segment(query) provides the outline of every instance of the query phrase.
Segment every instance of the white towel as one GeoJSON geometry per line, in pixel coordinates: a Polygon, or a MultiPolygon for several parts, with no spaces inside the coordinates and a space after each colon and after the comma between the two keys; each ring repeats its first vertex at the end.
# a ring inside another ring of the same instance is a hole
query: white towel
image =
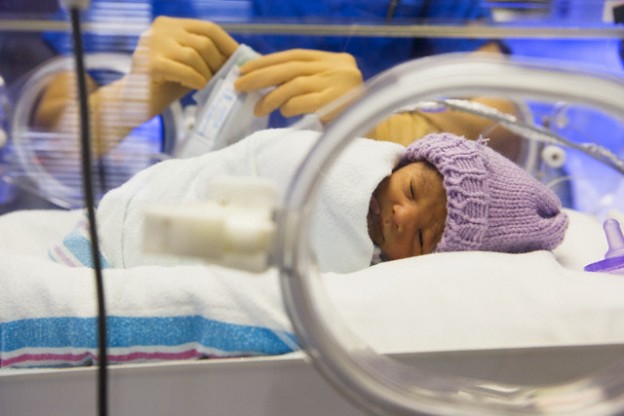
{"type": "MultiPolygon", "coordinates": [[[[113,267],[132,267],[146,265],[166,265],[193,264],[190,260],[145,254],[142,249],[144,209],[154,204],[176,204],[204,199],[208,183],[218,177],[235,175],[259,177],[274,180],[283,195],[295,172],[313,144],[318,140],[320,133],[288,129],[274,129],[258,132],[229,147],[190,159],[165,161],[141,172],[121,187],[109,192],[103,199],[98,209],[102,251],[113,267]]],[[[311,241],[322,271],[351,272],[369,266],[374,248],[368,236],[366,218],[370,196],[379,182],[390,173],[404,150],[401,145],[358,138],[342,154],[326,177],[319,196],[319,203],[314,214],[311,241]]]]}

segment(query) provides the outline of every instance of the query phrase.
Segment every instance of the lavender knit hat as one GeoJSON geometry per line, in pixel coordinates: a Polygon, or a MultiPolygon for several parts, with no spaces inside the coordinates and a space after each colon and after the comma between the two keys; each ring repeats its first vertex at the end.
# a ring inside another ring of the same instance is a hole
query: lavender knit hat
{"type": "Polygon", "coordinates": [[[447,216],[443,236],[436,248],[436,252],[478,250],[516,253],[543,249],[550,250],[560,245],[569,222],[567,215],[561,211],[561,203],[555,194],[515,164],[491,149],[482,140],[474,142],[448,133],[434,133],[412,143],[401,158],[397,168],[421,160],[429,161],[443,176],[443,183],[447,196],[447,216]]]}

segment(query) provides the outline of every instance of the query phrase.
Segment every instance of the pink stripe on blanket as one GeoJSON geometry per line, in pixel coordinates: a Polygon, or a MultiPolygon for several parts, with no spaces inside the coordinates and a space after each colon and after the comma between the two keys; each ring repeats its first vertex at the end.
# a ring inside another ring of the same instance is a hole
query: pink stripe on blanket
{"type": "MultiPolygon", "coordinates": [[[[169,360],[177,360],[188,359],[205,358],[203,357],[213,358],[201,353],[195,349],[194,349],[172,353],[160,352],[134,352],[126,354],[109,354],[109,359],[111,362],[118,363],[129,362],[141,360],[156,360],[160,361],[169,360]]],[[[219,357],[215,355],[214,357],[219,357]]]]}
{"type": "Polygon", "coordinates": [[[86,352],[85,353],[75,354],[66,353],[64,354],[44,353],[40,354],[25,354],[6,359],[0,359],[0,368],[20,364],[27,362],[37,363],[46,362],[50,362],[51,365],[58,363],[58,365],[67,365],[81,363],[93,358],[93,354],[86,352]]]}
{"type": "MultiPolygon", "coordinates": [[[[195,349],[175,352],[133,352],[125,354],[109,354],[109,363],[125,363],[137,361],[153,361],[184,360],[204,358],[216,358],[235,357],[244,356],[241,354],[222,354],[224,355],[203,353],[195,349]]],[[[41,354],[25,354],[7,359],[0,359],[0,368],[19,365],[34,365],[46,362],[52,365],[60,366],[63,365],[74,365],[83,363],[87,361],[97,362],[97,356],[89,352],[78,354],[72,354],[68,353],[64,354],[45,353],[41,354]]]]}
{"type": "Polygon", "coordinates": [[[80,265],[79,263],[69,257],[66,252],[62,246],[56,246],[54,247],[53,248],[53,253],[57,256],[61,263],[65,264],[72,267],[76,267],[80,265]]]}

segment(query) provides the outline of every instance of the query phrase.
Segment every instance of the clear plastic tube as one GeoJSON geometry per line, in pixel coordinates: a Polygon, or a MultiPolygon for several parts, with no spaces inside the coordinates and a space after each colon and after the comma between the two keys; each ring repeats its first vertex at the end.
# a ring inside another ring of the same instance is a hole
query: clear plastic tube
{"type": "Polygon", "coordinates": [[[394,415],[422,414],[459,415],[541,414],[590,415],[614,414],[624,409],[624,380],[621,365],[571,383],[547,386],[509,385],[462,377],[437,375],[407,366],[375,352],[339,320],[318,277],[318,268],[309,242],[310,218],[322,178],[318,173],[328,170],[352,139],[363,134],[392,112],[416,102],[452,95],[469,96],[479,95],[512,97],[522,100],[534,98],[555,101],[574,101],[596,107],[617,117],[624,118],[624,86],[618,78],[590,71],[582,72],[567,70],[550,63],[522,62],[462,55],[432,57],[408,63],[386,72],[349,98],[354,103],[331,124],[310,153],[291,182],[279,220],[277,239],[282,289],[288,311],[300,341],[317,369],[344,394],[372,413],[394,415]]]}

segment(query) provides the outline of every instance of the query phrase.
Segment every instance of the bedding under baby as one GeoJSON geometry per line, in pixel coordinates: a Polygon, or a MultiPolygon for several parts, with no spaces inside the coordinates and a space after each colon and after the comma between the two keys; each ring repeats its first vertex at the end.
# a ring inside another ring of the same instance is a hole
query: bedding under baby
{"type": "MultiPolygon", "coordinates": [[[[478,252],[440,253],[387,262],[350,273],[321,273],[335,311],[355,333],[380,352],[440,351],[624,343],[624,281],[619,276],[581,271],[584,265],[601,257],[606,249],[600,223],[587,215],[568,210],[570,227],[563,244],[553,252],[543,251],[521,254],[478,252]]],[[[276,269],[256,274],[209,265],[145,266],[104,270],[109,328],[109,361],[114,364],[170,360],[286,354],[300,349],[284,308],[276,269]]],[[[96,362],[97,352],[95,286],[91,268],[71,267],[51,261],[47,256],[48,247],[63,238],[83,214],[77,211],[22,211],[0,216],[0,234],[12,237],[0,239],[0,368],[91,365],[96,362]]]]}

